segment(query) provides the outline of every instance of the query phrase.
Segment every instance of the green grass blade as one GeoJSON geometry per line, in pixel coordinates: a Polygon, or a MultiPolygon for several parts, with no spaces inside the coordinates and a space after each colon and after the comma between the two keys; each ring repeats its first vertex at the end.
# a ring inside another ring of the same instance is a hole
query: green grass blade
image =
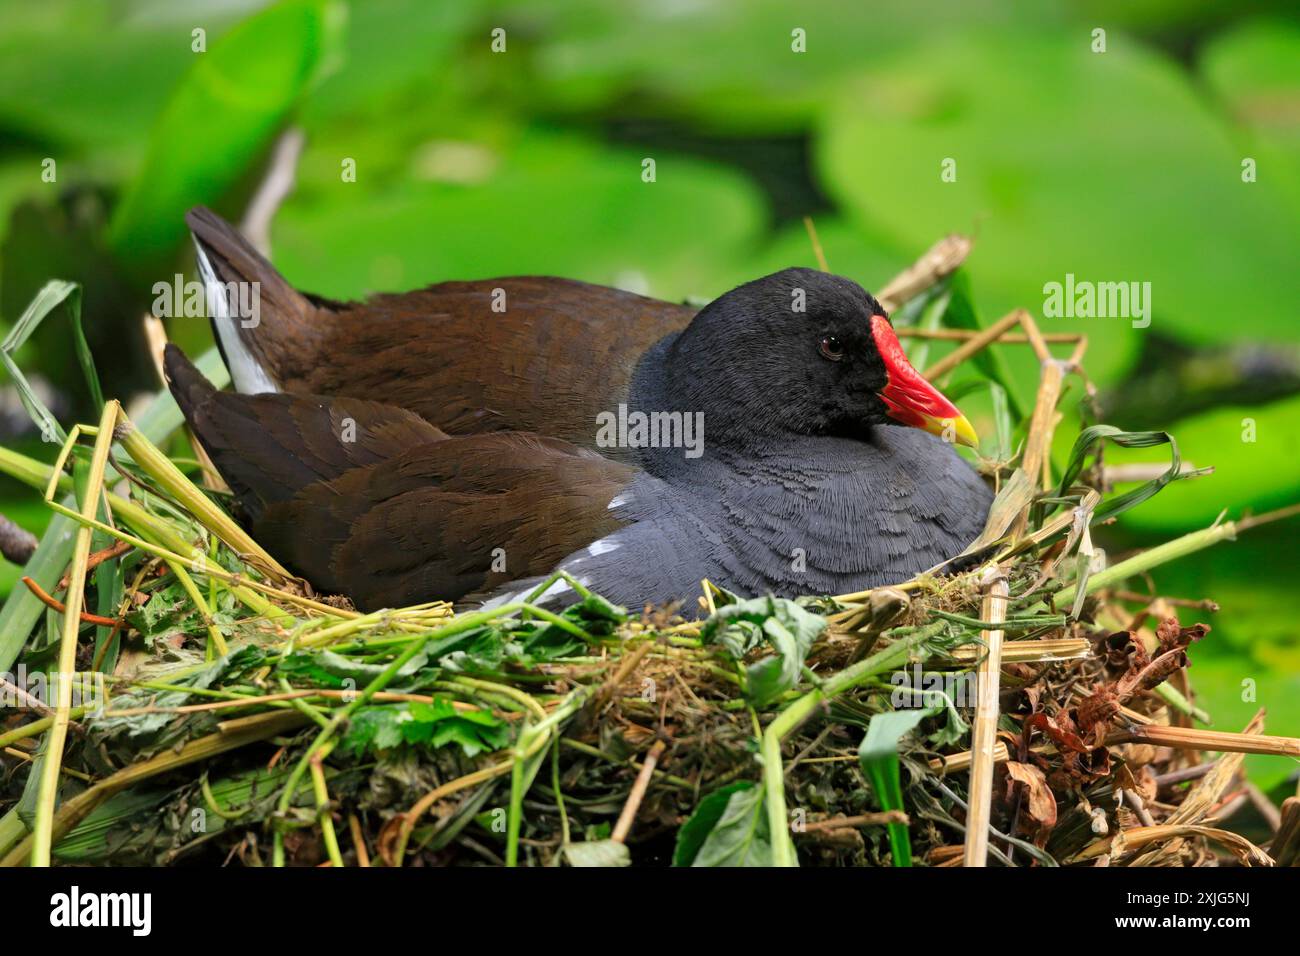
{"type": "MultiPolygon", "coordinates": [[[[938,712],[939,708],[919,708],[881,713],[871,717],[867,730],[859,749],[859,761],[872,786],[882,810],[904,810],[898,749],[899,741],[925,718],[938,712]]],[[[894,867],[910,867],[912,863],[909,828],[906,824],[891,823],[887,825],[894,867]]]]}
{"type": "MultiPolygon", "coordinates": [[[[19,584],[11,593],[0,611],[0,671],[9,671],[21,653],[31,631],[41,617],[45,607],[26,587],[19,584]]],[[[61,574],[71,558],[77,524],[66,516],[54,515],[36,550],[23,568],[23,574],[29,576],[47,592],[53,591],[61,574]]],[[[71,508],[76,503],[70,495],[62,502],[71,508]]]]}
{"type": "Polygon", "coordinates": [[[1122,447],[1131,448],[1152,447],[1167,443],[1170,447],[1171,464],[1167,471],[1132,490],[1105,500],[1095,510],[1093,521],[1095,525],[1124,512],[1150,498],[1171,482],[1210,473],[1205,469],[1183,473],[1177,444],[1172,435],[1163,431],[1129,432],[1110,425],[1099,424],[1084,429],[1077,438],[1061,480],[1057,497],[1067,497],[1071,485],[1082,471],[1086,460],[1095,445],[1107,439],[1122,447]]]}
{"type": "Polygon", "coordinates": [[[61,305],[72,301],[68,308],[76,313],[74,324],[79,331],[80,287],[74,283],[53,279],[40,290],[0,344],[0,359],[14,382],[22,402],[29,415],[47,441],[65,442],[66,434],[52,414],[36,394],[14,360],[13,354],[23,346],[46,318],[61,305]]]}

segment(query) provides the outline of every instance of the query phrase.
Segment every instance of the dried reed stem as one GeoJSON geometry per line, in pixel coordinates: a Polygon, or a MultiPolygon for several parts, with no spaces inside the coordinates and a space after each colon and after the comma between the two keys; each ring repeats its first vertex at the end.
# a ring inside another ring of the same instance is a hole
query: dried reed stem
{"type": "MultiPolygon", "coordinates": [[[[1056,405],[1062,389],[1064,374],[1064,364],[1051,359],[1050,355],[1043,362],[1040,384],[1034,409],[1030,422],[1021,467],[1036,489],[1042,487],[1043,475],[1056,421],[1056,405]]],[[[1019,538],[1025,533],[1029,518],[1029,509],[1025,509],[1012,524],[1012,538],[1019,538]]],[[[1022,313],[1022,321],[1033,323],[1027,313],[1022,313]]]]}
{"type": "Polygon", "coordinates": [[[892,824],[910,825],[909,815],[899,809],[880,812],[863,814],[855,816],[843,816],[810,822],[803,827],[805,833],[869,826],[884,826],[892,824]]]}
{"type": "Polygon", "coordinates": [[[972,356],[986,348],[1011,328],[1021,323],[1021,316],[1024,310],[1016,310],[993,323],[992,325],[967,340],[960,346],[925,370],[923,374],[927,380],[933,381],[948,373],[972,356]]]}
{"type": "Polygon", "coordinates": [[[911,266],[895,277],[880,290],[877,298],[886,311],[891,313],[901,305],[927,289],[957,269],[970,253],[973,243],[969,237],[953,234],[938,241],[911,266]]]}
{"type": "MultiPolygon", "coordinates": [[[[946,341],[965,341],[984,336],[987,330],[979,329],[927,328],[906,327],[894,329],[898,338],[915,338],[946,341]]],[[[1077,333],[1041,333],[1041,340],[1046,343],[1059,344],[1077,344],[1087,338],[1077,333]]],[[[1030,338],[1023,332],[1006,332],[995,338],[998,344],[1024,344],[1030,342],[1030,338]]]]}
{"type": "Polygon", "coordinates": [[[1091,844],[1076,856],[1072,862],[1080,862],[1110,854],[1122,856],[1143,848],[1167,841],[1201,837],[1216,841],[1233,852],[1244,865],[1274,866],[1274,861],[1260,849],[1238,834],[1213,827],[1185,824],[1161,825],[1136,827],[1121,831],[1118,835],[1091,844]]]}
{"type": "MultiPolygon", "coordinates": [[[[999,708],[1000,671],[1002,663],[1002,645],[1004,633],[1000,628],[980,632],[987,652],[977,669],[977,703],[972,730],[972,761],[963,859],[965,866],[982,867],[987,865],[989,829],[991,810],[996,737],[999,708]]],[[[1009,594],[1008,581],[1000,568],[993,567],[986,573],[985,592],[981,612],[982,620],[996,623],[1005,619],[1009,594]]]]}
{"type": "MultiPolygon", "coordinates": [[[[937,772],[948,774],[969,770],[973,761],[973,752],[968,750],[962,752],[935,758],[929,762],[930,767],[937,772]]],[[[1005,763],[1009,758],[1009,753],[1007,745],[1000,741],[995,744],[993,751],[993,760],[995,764],[1005,763]]]]}
{"type": "Polygon", "coordinates": [[[820,271],[825,272],[830,272],[829,266],[816,230],[813,220],[811,216],[804,216],[803,221],[804,225],[809,237],[820,271]]]}
{"type": "Polygon", "coordinates": [[[619,843],[625,843],[641,803],[651,781],[656,765],[666,746],[663,740],[657,740],[648,752],[619,817],[611,836],[612,840],[619,843]]]}
{"type": "MultiPolygon", "coordinates": [[[[1017,663],[1054,662],[1087,658],[1091,653],[1091,642],[1083,638],[1013,641],[1002,644],[1002,660],[1004,664],[1017,663]]],[[[977,644],[955,647],[950,653],[955,660],[963,662],[975,662],[985,654],[985,648],[977,644]]]]}
{"type": "Polygon", "coordinates": [[[1106,745],[1122,743],[1138,742],[1180,749],[1248,754],[1260,754],[1300,758],[1300,738],[1217,731],[1149,724],[1119,729],[1107,736],[1106,745]]]}

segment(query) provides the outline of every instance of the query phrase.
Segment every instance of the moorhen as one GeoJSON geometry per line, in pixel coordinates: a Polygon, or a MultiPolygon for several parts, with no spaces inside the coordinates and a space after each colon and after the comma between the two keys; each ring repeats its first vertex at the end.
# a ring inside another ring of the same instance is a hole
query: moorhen
{"type": "MultiPolygon", "coordinates": [[[[242,516],[259,542],[321,591],[347,594],[364,610],[443,599],[469,604],[509,599],[560,567],[611,601],[633,605],[691,600],[704,578],[740,594],[843,593],[903,580],[959,553],[983,528],[992,493],[949,443],[975,444],[967,419],[910,365],[880,304],[854,281],[795,267],[741,285],[698,311],[617,290],[548,276],[443,283],[354,304],[298,292],[224,220],[201,207],[188,214],[216,336],[237,391],[217,392],[173,345],[165,360],[170,387],[197,437],[236,496],[242,516]]],[[[546,595],[561,602],[567,585],[560,581],[546,595]]]]}

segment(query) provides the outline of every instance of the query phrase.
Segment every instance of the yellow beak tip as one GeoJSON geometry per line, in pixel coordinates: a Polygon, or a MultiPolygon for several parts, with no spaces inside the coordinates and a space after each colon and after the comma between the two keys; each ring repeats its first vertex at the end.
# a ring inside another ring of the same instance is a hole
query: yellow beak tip
{"type": "Polygon", "coordinates": [[[974,449],[978,449],[978,436],[974,429],[966,418],[962,416],[953,423],[956,443],[965,445],[974,449]]]}
{"type": "Polygon", "coordinates": [[[954,419],[945,419],[931,418],[927,416],[923,429],[951,443],[978,449],[978,436],[974,429],[964,416],[960,416],[954,419]]]}

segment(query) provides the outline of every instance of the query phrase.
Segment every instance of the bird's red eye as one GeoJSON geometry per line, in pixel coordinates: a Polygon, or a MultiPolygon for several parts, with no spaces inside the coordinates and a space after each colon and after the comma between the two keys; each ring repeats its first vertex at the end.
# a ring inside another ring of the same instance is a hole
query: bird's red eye
{"type": "Polygon", "coordinates": [[[832,361],[840,361],[843,357],[843,350],[842,345],[838,338],[834,336],[825,336],[820,343],[820,351],[823,356],[832,361]]]}

